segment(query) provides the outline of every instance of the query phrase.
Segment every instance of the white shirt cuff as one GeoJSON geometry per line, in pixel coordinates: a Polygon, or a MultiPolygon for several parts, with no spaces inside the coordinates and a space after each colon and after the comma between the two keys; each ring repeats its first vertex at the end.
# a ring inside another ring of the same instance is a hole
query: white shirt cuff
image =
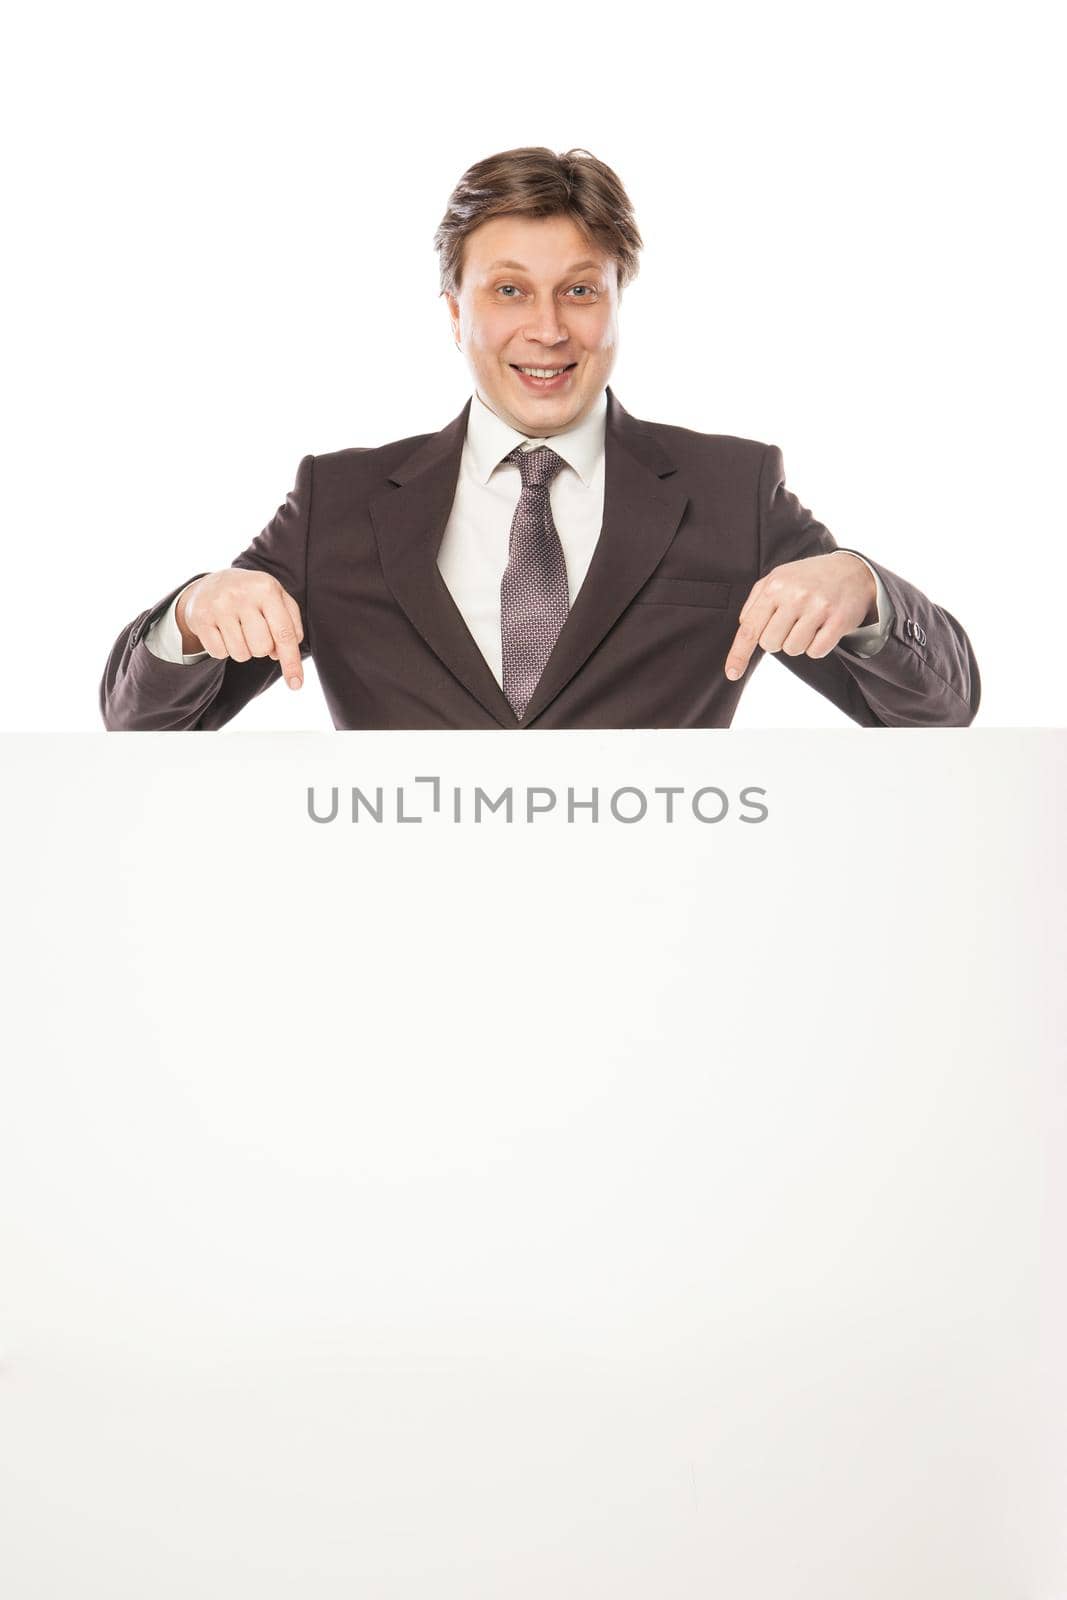
{"type": "Polygon", "coordinates": [[[875,655],[882,649],[889,634],[894,618],[894,613],[884,585],[876,569],[858,551],[846,550],[864,563],[875,579],[876,589],[877,621],[860,627],[843,635],[839,643],[855,653],[867,657],[875,655]]]}
{"type": "Polygon", "coordinates": [[[209,654],[206,650],[190,653],[183,653],[181,633],[176,618],[177,604],[187,589],[193,587],[191,582],[175,598],[166,612],[161,615],[144,636],[144,643],[152,654],[163,660],[179,664],[192,664],[207,658],[209,654]]]}

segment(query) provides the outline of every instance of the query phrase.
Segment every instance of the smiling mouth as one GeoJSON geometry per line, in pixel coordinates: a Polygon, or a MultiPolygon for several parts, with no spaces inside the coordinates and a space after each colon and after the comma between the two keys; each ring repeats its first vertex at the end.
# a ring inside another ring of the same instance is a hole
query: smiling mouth
{"type": "Polygon", "coordinates": [[[577,364],[573,362],[565,366],[556,368],[535,368],[531,371],[514,363],[509,364],[527,393],[542,393],[549,394],[562,392],[568,388],[570,375],[577,364]]]}

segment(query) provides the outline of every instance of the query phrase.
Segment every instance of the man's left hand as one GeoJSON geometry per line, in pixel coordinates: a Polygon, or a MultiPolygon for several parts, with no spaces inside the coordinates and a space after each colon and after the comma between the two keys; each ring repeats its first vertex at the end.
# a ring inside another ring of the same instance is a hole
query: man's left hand
{"type": "Polygon", "coordinates": [[[743,674],[757,645],[765,651],[820,658],[826,656],[847,632],[877,619],[877,589],[873,575],[864,562],[849,552],[836,551],[779,565],[754,584],[740,613],[740,624],[726,660],[726,676],[734,680],[743,674]]]}

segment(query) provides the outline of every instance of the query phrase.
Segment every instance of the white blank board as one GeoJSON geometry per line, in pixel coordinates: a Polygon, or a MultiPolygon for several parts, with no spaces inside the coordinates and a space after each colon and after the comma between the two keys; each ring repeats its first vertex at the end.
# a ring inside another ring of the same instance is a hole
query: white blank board
{"type": "Polygon", "coordinates": [[[1064,732],[851,730],[800,733],[4,735],[5,1050],[0,1160],[0,1585],[19,1600],[282,1600],[519,1600],[725,1596],[738,1600],[1049,1600],[1067,1593],[1067,1222],[1064,1039],[1064,732]],[[350,818],[351,787],[383,792],[382,821],[350,818]],[[722,822],[699,821],[690,798],[716,787],[728,797],[722,822]],[[516,811],[471,817],[475,788],[497,797],[510,785],[516,811]],[[763,790],[764,822],[740,821],[743,788],[763,790]],[[322,807],[337,786],[337,821],[311,821],[308,788],[322,807]],[[557,795],[555,809],[524,818],[528,790],[557,795]],[[600,813],[565,810],[598,789],[600,813]],[[671,823],[657,787],[679,789],[671,823]]]}

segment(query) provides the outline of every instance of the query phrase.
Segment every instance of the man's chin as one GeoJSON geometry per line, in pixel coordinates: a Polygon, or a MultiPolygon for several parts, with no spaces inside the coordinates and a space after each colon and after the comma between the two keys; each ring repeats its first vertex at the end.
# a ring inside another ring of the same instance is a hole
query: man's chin
{"type": "Polygon", "coordinates": [[[524,390],[518,380],[509,384],[505,379],[506,396],[501,396],[499,404],[519,420],[517,425],[530,434],[557,432],[570,423],[584,408],[588,397],[573,385],[555,395],[549,393],[539,396],[524,390]]]}
{"type": "Polygon", "coordinates": [[[483,402],[510,426],[530,437],[559,433],[573,424],[586,407],[589,397],[569,386],[569,392],[554,396],[547,393],[542,397],[526,392],[518,381],[505,378],[502,385],[495,390],[483,381],[478,384],[477,391],[483,402]]]}

